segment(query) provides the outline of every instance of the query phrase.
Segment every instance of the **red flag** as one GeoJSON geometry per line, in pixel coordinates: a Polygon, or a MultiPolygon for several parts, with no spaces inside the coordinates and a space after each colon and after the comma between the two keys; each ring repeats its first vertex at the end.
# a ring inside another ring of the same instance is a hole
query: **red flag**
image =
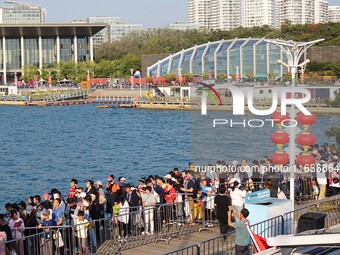
{"type": "Polygon", "coordinates": [[[267,244],[267,243],[266,239],[254,233],[250,228],[247,223],[245,223],[248,231],[252,240],[253,243],[255,247],[256,252],[260,252],[265,250],[271,247],[267,244]]]}

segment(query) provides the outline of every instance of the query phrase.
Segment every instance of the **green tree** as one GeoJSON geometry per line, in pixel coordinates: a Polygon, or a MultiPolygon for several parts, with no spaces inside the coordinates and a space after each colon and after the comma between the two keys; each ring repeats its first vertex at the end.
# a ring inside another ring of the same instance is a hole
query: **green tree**
{"type": "Polygon", "coordinates": [[[219,73],[217,76],[218,79],[223,80],[227,78],[227,74],[223,73],[219,73]]]}
{"type": "Polygon", "coordinates": [[[269,72],[267,75],[268,78],[271,79],[275,79],[277,75],[274,73],[269,72]]]}
{"type": "Polygon", "coordinates": [[[325,135],[328,137],[335,137],[336,142],[339,148],[340,146],[340,126],[331,126],[326,132],[325,130],[325,135]]]}
{"type": "Polygon", "coordinates": [[[23,67],[23,71],[21,77],[18,78],[21,79],[22,79],[26,81],[29,81],[34,79],[34,75],[37,75],[38,73],[38,68],[36,66],[32,65],[26,65],[23,67]]]}
{"type": "Polygon", "coordinates": [[[250,72],[248,72],[245,74],[247,78],[251,79],[255,77],[254,73],[250,72]]]}
{"type": "Polygon", "coordinates": [[[208,79],[209,78],[209,74],[207,73],[203,73],[200,75],[202,79],[208,79]]]}
{"type": "Polygon", "coordinates": [[[330,105],[333,107],[339,107],[340,105],[340,93],[335,92],[335,99],[331,101],[330,100],[330,105]]]}
{"type": "Polygon", "coordinates": [[[169,82],[173,81],[177,75],[175,74],[177,73],[168,73],[170,74],[166,74],[162,76],[169,82]]]}
{"type": "Polygon", "coordinates": [[[289,71],[288,73],[284,73],[282,76],[283,78],[289,80],[287,79],[291,79],[292,75],[289,71]]]}
{"type": "Polygon", "coordinates": [[[191,81],[193,77],[194,76],[190,73],[186,73],[182,75],[185,77],[186,81],[191,81]]]}

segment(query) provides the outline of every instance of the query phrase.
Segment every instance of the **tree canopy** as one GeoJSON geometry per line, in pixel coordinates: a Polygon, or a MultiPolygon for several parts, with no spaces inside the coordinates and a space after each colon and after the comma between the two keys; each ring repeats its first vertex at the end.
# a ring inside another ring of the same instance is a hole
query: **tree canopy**
{"type": "Polygon", "coordinates": [[[319,46],[324,45],[340,45],[340,23],[315,24],[293,25],[287,22],[282,25],[281,29],[274,29],[267,25],[259,27],[247,28],[240,27],[236,29],[228,31],[220,30],[186,30],[186,31],[166,29],[156,29],[147,31],[131,33],[121,40],[110,43],[104,44],[96,49],[96,61],[99,62],[103,59],[110,60],[120,59],[129,53],[134,55],[140,59],[142,55],[151,54],[172,53],[201,44],[211,41],[217,41],[223,39],[246,38],[250,37],[255,38],[280,38],[285,40],[304,41],[308,41],[325,38],[325,41],[318,44],[319,46]]]}

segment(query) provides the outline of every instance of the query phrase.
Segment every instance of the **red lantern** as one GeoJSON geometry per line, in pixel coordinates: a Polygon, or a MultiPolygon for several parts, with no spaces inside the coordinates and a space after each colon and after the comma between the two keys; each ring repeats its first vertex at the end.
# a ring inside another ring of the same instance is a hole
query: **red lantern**
{"type": "Polygon", "coordinates": [[[279,165],[283,165],[288,163],[289,162],[289,158],[287,154],[282,152],[278,152],[273,154],[272,155],[271,159],[273,164],[279,165]]]}
{"type": "Polygon", "coordinates": [[[271,117],[275,124],[281,124],[282,121],[290,118],[288,114],[284,115],[280,115],[282,114],[279,112],[274,112],[271,117]]]}
{"type": "Polygon", "coordinates": [[[272,134],[271,139],[272,142],[276,144],[280,144],[282,145],[288,142],[289,141],[289,137],[288,134],[282,131],[276,131],[276,132],[272,134]]]}
{"type": "Polygon", "coordinates": [[[308,132],[303,132],[297,136],[296,142],[306,149],[310,146],[314,144],[316,140],[315,136],[312,134],[308,132]]]}
{"type": "Polygon", "coordinates": [[[298,165],[303,167],[307,166],[311,166],[311,165],[315,164],[316,161],[314,156],[313,156],[309,154],[302,154],[297,157],[296,161],[298,165]]]}
{"type": "Polygon", "coordinates": [[[302,124],[303,125],[311,125],[315,123],[316,122],[316,118],[315,114],[311,113],[311,115],[306,115],[302,112],[297,115],[297,119],[298,123],[302,124]]]}

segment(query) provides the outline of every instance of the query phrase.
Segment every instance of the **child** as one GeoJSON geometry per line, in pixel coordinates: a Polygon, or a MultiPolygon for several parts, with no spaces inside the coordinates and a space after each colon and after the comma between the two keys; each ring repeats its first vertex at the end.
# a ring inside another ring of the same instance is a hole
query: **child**
{"type": "Polygon", "coordinates": [[[78,246],[80,247],[80,253],[81,255],[85,254],[85,255],[89,254],[87,247],[86,240],[87,242],[87,232],[89,225],[89,223],[87,219],[85,219],[84,215],[84,211],[79,211],[78,213],[78,217],[79,218],[75,219],[75,229],[78,242],[78,246]]]}
{"type": "Polygon", "coordinates": [[[203,193],[202,189],[200,186],[197,190],[197,197],[194,202],[194,211],[193,209],[194,220],[198,220],[202,219],[203,215],[203,211],[202,207],[203,207],[202,203],[205,196],[203,193]]]}
{"type": "Polygon", "coordinates": [[[50,210],[45,210],[42,214],[42,216],[43,220],[41,225],[39,225],[39,228],[44,227],[46,227],[43,229],[44,233],[41,237],[40,252],[40,254],[52,255],[52,246],[53,248],[52,239],[52,229],[51,229],[47,227],[51,227],[54,225],[51,219],[51,217],[50,210]]]}
{"type": "Polygon", "coordinates": [[[319,188],[316,181],[312,181],[313,193],[314,199],[318,199],[317,198],[319,194],[319,188]]]}
{"type": "Polygon", "coordinates": [[[247,229],[246,224],[250,225],[249,220],[247,220],[248,214],[249,216],[249,212],[246,208],[242,209],[240,215],[235,217],[239,219],[239,221],[233,223],[231,220],[231,211],[228,212],[228,224],[230,227],[234,227],[236,231],[235,238],[235,255],[246,255],[250,254],[249,251],[249,234],[247,229]]]}

